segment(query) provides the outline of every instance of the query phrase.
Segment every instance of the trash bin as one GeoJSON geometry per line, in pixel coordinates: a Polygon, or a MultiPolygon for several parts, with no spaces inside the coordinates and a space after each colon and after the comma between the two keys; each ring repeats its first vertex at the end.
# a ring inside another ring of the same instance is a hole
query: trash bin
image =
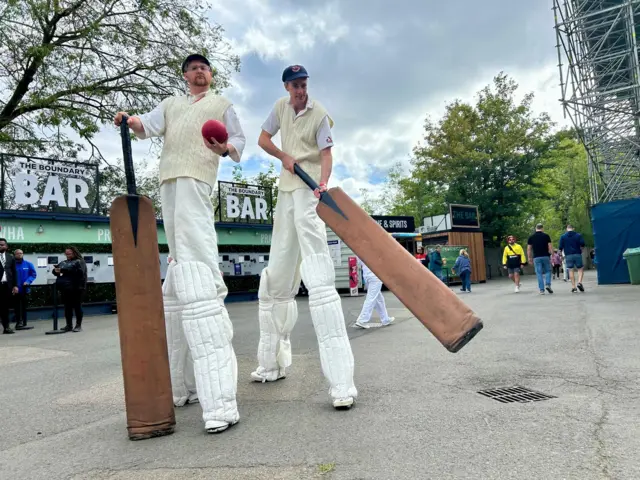
{"type": "Polygon", "coordinates": [[[630,279],[631,284],[638,285],[640,284],[640,246],[635,248],[628,248],[623,254],[623,256],[627,262],[630,279]]]}

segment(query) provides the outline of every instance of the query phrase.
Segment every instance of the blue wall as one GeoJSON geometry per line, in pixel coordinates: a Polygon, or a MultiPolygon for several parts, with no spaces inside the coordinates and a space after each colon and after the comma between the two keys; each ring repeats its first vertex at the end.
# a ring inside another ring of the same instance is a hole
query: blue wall
{"type": "Polygon", "coordinates": [[[595,259],[597,267],[599,284],[613,284],[630,283],[627,263],[623,256],[624,251],[628,248],[640,247],[640,199],[629,199],[594,205],[591,210],[591,217],[595,242],[595,259]]]}

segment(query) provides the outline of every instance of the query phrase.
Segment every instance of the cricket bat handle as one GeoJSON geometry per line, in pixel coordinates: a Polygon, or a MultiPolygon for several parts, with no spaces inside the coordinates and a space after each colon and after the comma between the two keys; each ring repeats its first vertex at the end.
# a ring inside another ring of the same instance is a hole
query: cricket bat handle
{"type": "Polygon", "coordinates": [[[317,183],[296,163],[294,163],[294,170],[295,172],[301,179],[311,190],[315,190],[319,187],[317,183]]]}
{"type": "MultiPolygon", "coordinates": [[[[298,164],[294,164],[294,170],[306,185],[313,191],[319,188],[319,186],[298,164]]],[[[331,196],[328,191],[320,192],[319,198],[320,202],[325,204],[341,215],[346,219],[347,218],[331,196]]]]}
{"type": "Polygon", "coordinates": [[[131,141],[129,132],[129,128],[127,122],[130,116],[123,115],[120,127],[120,131],[121,137],[126,180],[128,195],[137,195],[137,189],[135,179],[135,174],[133,165],[131,145],[131,141]]]}

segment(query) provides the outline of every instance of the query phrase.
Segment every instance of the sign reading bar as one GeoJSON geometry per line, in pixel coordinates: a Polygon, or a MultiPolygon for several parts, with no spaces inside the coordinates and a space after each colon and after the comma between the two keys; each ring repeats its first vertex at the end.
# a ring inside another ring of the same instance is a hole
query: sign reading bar
{"type": "Polygon", "coordinates": [[[258,185],[248,185],[229,182],[219,181],[218,186],[217,204],[218,222],[257,224],[272,224],[272,194],[268,189],[258,185]]]}
{"type": "Polygon", "coordinates": [[[413,216],[382,216],[372,215],[372,218],[383,228],[388,232],[393,233],[410,233],[415,232],[415,222],[413,216]]]}
{"type": "Polygon", "coordinates": [[[6,155],[2,155],[0,160],[2,164],[2,210],[14,210],[33,211],[57,213],[74,213],[95,214],[98,208],[98,166],[94,164],[71,162],[33,157],[6,155]]]}
{"type": "Polygon", "coordinates": [[[478,210],[478,206],[450,204],[450,208],[451,224],[452,228],[471,228],[475,229],[480,228],[478,210]]]}

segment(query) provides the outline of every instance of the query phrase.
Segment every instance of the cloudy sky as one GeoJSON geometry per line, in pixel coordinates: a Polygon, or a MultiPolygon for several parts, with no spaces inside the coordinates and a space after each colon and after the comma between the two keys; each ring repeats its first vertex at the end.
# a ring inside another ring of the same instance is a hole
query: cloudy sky
{"type": "MultiPolygon", "coordinates": [[[[457,98],[468,100],[502,70],[519,83],[521,94],[532,91],[536,97],[534,109],[548,112],[559,125],[567,124],[558,100],[560,96],[552,0],[452,0],[448,2],[429,0],[296,0],[211,0],[210,19],[225,28],[227,38],[241,58],[241,72],[233,75],[231,87],[223,93],[233,101],[248,140],[242,163],[245,174],[251,175],[266,167],[267,156],[256,146],[261,126],[276,99],[285,93],[280,78],[286,65],[303,64],[310,73],[309,93],[324,104],[334,118],[334,172],[329,186],[340,186],[357,200],[362,188],[374,190],[384,180],[389,167],[399,161],[408,163],[412,149],[422,138],[424,120],[427,114],[438,119],[443,113],[445,104],[457,98]]],[[[233,162],[226,159],[221,166],[220,179],[230,179],[233,162]]],[[[113,131],[102,133],[100,143],[109,144],[113,135],[113,131]]],[[[134,146],[139,157],[148,151],[148,143],[134,146]]]]}

